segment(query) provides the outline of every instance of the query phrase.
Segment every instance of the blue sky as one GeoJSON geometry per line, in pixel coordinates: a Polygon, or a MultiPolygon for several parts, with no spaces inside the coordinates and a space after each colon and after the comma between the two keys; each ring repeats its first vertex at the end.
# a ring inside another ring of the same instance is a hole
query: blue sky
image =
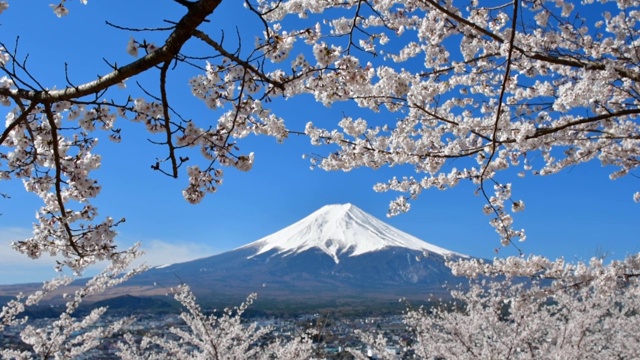
{"type": "MultiPolygon", "coordinates": [[[[176,262],[220,253],[258,239],[295,222],[323,205],[348,202],[402,230],[436,245],[474,256],[492,258],[500,246],[498,237],[488,223],[489,217],[482,214],[483,198],[474,195],[475,186],[463,183],[453,190],[425,192],[413,205],[410,213],[385,220],[388,203],[397,193],[377,194],[371,188],[376,182],[415,174],[410,168],[398,167],[376,170],[362,169],[344,173],[309,169],[309,161],[301,158],[304,153],[326,153],[329,149],[310,146],[307,138],[293,136],[280,145],[274,139],[251,137],[240,141],[242,152],[256,152],[254,169],[246,173],[225,169],[224,182],[219,191],[195,206],[183,200],[181,193],[186,184],[186,178],[173,179],[152,171],[149,166],[165,152],[149,143],[142,127],[119,120],[123,130],[123,141],[119,144],[110,143],[104,134],[96,134],[102,139],[95,151],[103,155],[103,166],[94,175],[104,187],[96,202],[103,216],[126,217],[127,221],[119,227],[119,244],[124,247],[140,240],[148,252],[147,261],[152,265],[176,262]]],[[[632,176],[613,181],[608,179],[609,170],[591,162],[552,176],[519,178],[508,172],[498,180],[514,183],[514,198],[525,200],[527,210],[515,216],[516,226],[527,228],[528,240],[519,245],[524,252],[575,260],[608,253],[610,258],[621,258],[630,253],[640,252],[640,205],[633,203],[632,194],[640,189],[640,179],[632,176]]],[[[130,34],[105,26],[105,19],[124,26],[163,26],[162,19],[177,19],[183,8],[168,0],[149,10],[142,1],[129,1],[124,8],[113,2],[90,1],[86,7],[75,1],[69,2],[70,16],[57,19],[47,4],[13,0],[8,11],[0,15],[0,40],[10,47],[20,35],[20,54],[30,53],[28,64],[34,76],[47,87],[64,86],[64,63],[68,62],[70,77],[80,84],[108,70],[102,59],[122,64],[133,59],[124,51],[130,34]]],[[[32,261],[10,249],[9,242],[28,236],[40,199],[24,192],[19,181],[0,183],[0,191],[12,195],[0,202],[0,284],[45,280],[54,276],[52,259],[32,261]]],[[[275,109],[293,129],[304,130],[304,124],[310,120],[329,127],[339,121],[343,111],[354,111],[347,104],[325,109],[304,98],[276,104],[275,109]]],[[[190,96],[187,84],[188,74],[179,73],[171,78],[172,104],[192,117],[215,119],[216,115],[190,96]]],[[[236,24],[242,24],[242,33],[253,30],[244,20],[247,14],[234,2],[227,1],[211,19],[212,24],[233,32],[236,24]]],[[[499,256],[517,254],[513,248],[502,248],[499,256]]],[[[153,78],[142,77],[139,81],[153,85],[153,78]]],[[[128,90],[135,91],[135,84],[129,83],[128,90]]],[[[165,35],[153,33],[159,40],[165,35]]]]}

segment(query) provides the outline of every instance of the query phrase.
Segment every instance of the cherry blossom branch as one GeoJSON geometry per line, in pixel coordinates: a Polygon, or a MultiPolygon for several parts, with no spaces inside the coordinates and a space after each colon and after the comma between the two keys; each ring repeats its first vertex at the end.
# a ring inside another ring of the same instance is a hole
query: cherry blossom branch
{"type": "MultiPolygon", "coordinates": [[[[562,125],[550,128],[543,128],[536,130],[535,134],[527,137],[529,139],[531,139],[555,133],[568,128],[580,125],[597,122],[605,120],[616,119],[626,116],[631,115],[635,115],[640,114],[640,107],[635,109],[628,109],[606,114],[604,114],[586,118],[582,118],[578,120],[572,121],[562,125]]],[[[503,143],[513,142],[516,140],[508,140],[503,143]]],[[[635,138],[631,136],[627,138],[635,138]]]]}
{"type": "Polygon", "coordinates": [[[175,26],[175,30],[170,34],[163,46],[139,59],[102,76],[98,79],[72,88],[67,88],[60,90],[43,90],[39,91],[18,89],[10,89],[0,88],[0,95],[16,97],[39,103],[49,103],[77,98],[97,93],[160,64],[169,61],[178,54],[184,43],[192,37],[196,29],[217,7],[222,0],[200,0],[192,5],[188,11],[175,26]]]}
{"type": "Polygon", "coordinates": [[[178,178],[178,164],[175,153],[175,148],[172,139],[173,134],[172,134],[169,110],[169,104],[167,96],[166,87],[166,79],[168,68],[169,70],[170,62],[169,60],[162,65],[160,73],[160,88],[164,119],[164,126],[166,134],[166,144],[169,150],[169,157],[171,161],[172,169],[171,177],[178,178]]]}
{"type": "Polygon", "coordinates": [[[500,202],[496,204],[492,202],[487,193],[484,185],[487,172],[496,152],[498,146],[497,141],[497,136],[502,114],[502,110],[506,88],[508,82],[510,78],[510,73],[512,62],[512,57],[514,45],[518,15],[518,8],[519,0],[514,0],[513,5],[511,35],[503,79],[502,85],[500,89],[500,94],[497,103],[496,117],[491,138],[491,151],[482,170],[479,180],[479,187],[481,192],[487,203],[490,207],[499,223],[502,233],[501,235],[503,244],[508,243],[515,247],[521,255],[523,254],[519,247],[513,242],[511,234],[512,234],[511,226],[504,221],[504,204],[500,202]]]}
{"type": "Polygon", "coordinates": [[[267,76],[264,72],[257,69],[247,61],[241,59],[236,55],[229,52],[225,49],[217,42],[212,39],[208,35],[201,31],[195,29],[194,36],[213,48],[220,54],[225,57],[233,61],[239,65],[246,69],[254,75],[269,84],[281,90],[284,90],[284,86],[283,83],[275,81],[267,76]]]}
{"type": "MultiPolygon", "coordinates": [[[[590,62],[585,62],[563,58],[549,56],[541,53],[536,53],[532,54],[514,44],[513,48],[521,54],[532,59],[546,62],[554,64],[578,68],[582,68],[592,70],[606,70],[607,65],[605,64],[590,62]]],[[[482,27],[469,21],[463,17],[447,9],[433,0],[420,0],[430,5],[454,20],[467,26],[473,29],[477,32],[490,38],[500,43],[506,42],[505,39],[482,27]]],[[[622,77],[631,79],[635,81],[640,81],[640,73],[631,70],[613,66],[616,72],[622,77]]]]}
{"type": "Polygon", "coordinates": [[[17,126],[21,124],[19,123],[25,122],[27,118],[36,107],[38,103],[31,102],[27,108],[21,111],[21,114],[14,120],[9,124],[0,136],[0,144],[3,144],[9,135],[15,128],[17,126]]]}
{"type": "Polygon", "coordinates": [[[50,103],[44,103],[45,114],[47,118],[51,132],[51,138],[52,142],[51,147],[54,158],[55,167],[55,180],[54,184],[55,188],[55,194],[60,214],[60,218],[59,220],[61,225],[65,230],[68,242],[78,257],[84,257],[85,255],[78,247],[74,239],[73,233],[67,221],[67,212],[65,208],[65,203],[62,197],[62,169],[61,158],[59,152],[59,147],[57,129],[50,103]]]}

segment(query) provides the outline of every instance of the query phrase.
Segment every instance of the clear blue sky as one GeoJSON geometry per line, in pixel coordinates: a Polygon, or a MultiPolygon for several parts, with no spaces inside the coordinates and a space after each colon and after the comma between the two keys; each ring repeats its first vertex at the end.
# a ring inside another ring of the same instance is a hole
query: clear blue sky
{"type": "MultiPolygon", "coordinates": [[[[401,230],[442,247],[474,256],[493,258],[500,241],[481,211],[483,200],[473,194],[475,189],[470,183],[451,190],[426,192],[413,204],[410,213],[385,220],[388,203],[397,193],[377,194],[371,188],[376,182],[415,174],[411,169],[400,167],[332,173],[309,169],[309,161],[301,158],[304,153],[326,153],[330,149],[313,147],[305,137],[293,137],[278,145],[274,139],[252,137],[240,141],[241,151],[256,153],[254,169],[246,174],[225,168],[224,183],[216,194],[210,195],[199,205],[190,205],[180,196],[187,179],[171,179],[149,169],[155,158],[164,156],[164,150],[149,143],[141,126],[119,119],[124,134],[122,144],[111,144],[102,133],[97,135],[103,139],[95,151],[103,155],[103,167],[93,175],[104,185],[97,203],[103,216],[126,217],[126,223],[119,227],[119,245],[126,246],[140,240],[149,253],[147,260],[152,266],[211,255],[235,248],[279,230],[326,204],[350,202],[401,230]]],[[[640,189],[640,179],[631,176],[614,181],[607,179],[611,170],[592,162],[552,176],[519,178],[505,174],[500,180],[514,183],[514,197],[525,200],[526,210],[515,217],[517,226],[527,228],[528,240],[518,245],[526,252],[570,259],[584,259],[607,252],[615,259],[640,250],[640,206],[632,201],[632,194],[640,189]]],[[[14,0],[7,11],[0,16],[0,40],[10,47],[20,35],[19,55],[29,54],[28,67],[45,87],[64,86],[64,63],[68,62],[70,79],[79,84],[108,71],[102,58],[122,64],[133,59],[124,52],[130,33],[113,29],[103,24],[106,19],[119,25],[144,27],[163,26],[162,19],[177,20],[183,9],[171,1],[157,2],[152,10],[142,1],[91,1],[84,7],[77,1],[69,2],[70,16],[57,19],[46,3],[14,0]]],[[[0,284],[46,280],[53,276],[53,259],[34,262],[10,249],[9,242],[27,236],[40,202],[36,197],[23,191],[21,182],[0,183],[0,191],[12,195],[11,199],[0,200],[0,284]]],[[[351,107],[338,105],[325,110],[308,99],[294,99],[276,106],[277,113],[285,118],[291,128],[302,130],[308,120],[329,127],[338,122],[344,111],[354,111],[351,107]]],[[[171,104],[188,117],[214,120],[216,115],[190,96],[186,81],[190,75],[178,72],[171,77],[171,104]]],[[[233,35],[236,24],[247,34],[254,30],[246,21],[247,13],[236,2],[226,1],[212,18],[210,29],[220,26],[233,35]]],[[[517,254],[513,248],[502,248],[500,256],[517,254]]],[[[154,85],[153,78],[140,78],[142,84],[154,85]]],[[[135,91],[135,83],[127,86],[135,91]]]]}

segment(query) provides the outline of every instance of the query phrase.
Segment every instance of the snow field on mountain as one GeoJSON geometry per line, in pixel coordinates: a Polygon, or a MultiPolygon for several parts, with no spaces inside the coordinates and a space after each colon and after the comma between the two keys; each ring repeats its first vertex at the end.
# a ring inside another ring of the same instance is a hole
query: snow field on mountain
{"type": "Polygon", "coordinates": [[[274,250],[279,254],[284,255],[297,254],[315,248],[319,249],[333,258],[335,262],[339,264],[341,256],[356,256],[392,247],[398,247],[438,254],[444,256],[465,256],[423,241],[397,229],[368,214],[352,204],[342,204],[326,205],[299,221],[270,235],[239,248],[240,249],[254,248],[258,250],[252,257],[274,250]]]}

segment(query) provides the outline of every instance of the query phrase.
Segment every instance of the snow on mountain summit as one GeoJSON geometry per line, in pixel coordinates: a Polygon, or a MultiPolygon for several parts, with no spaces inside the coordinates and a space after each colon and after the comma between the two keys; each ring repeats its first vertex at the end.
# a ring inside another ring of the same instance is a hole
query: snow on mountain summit
{"type": "Polygon", "coordinates": [[[341,255],[355,256],[392,247],[398,247],[446,255],[463,256],[456,253],[425,242],[413,236],[399,230],[366,213],[352,204],[337,204],[324,206],[301,220],[283,229],[254,242],[241,247],[240,249],[254,248],[258,251],[251,257],[274,250],[283,255],[297,254],[313,248],[318,248],[331,256],[337,264],[341,255]]]}

